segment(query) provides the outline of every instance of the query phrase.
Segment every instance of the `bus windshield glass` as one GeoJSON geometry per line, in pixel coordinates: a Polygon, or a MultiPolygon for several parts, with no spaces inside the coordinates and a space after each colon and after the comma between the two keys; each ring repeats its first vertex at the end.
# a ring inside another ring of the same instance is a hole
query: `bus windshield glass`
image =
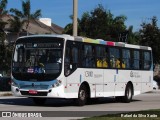
{"type": "Polygon", "coordinates": [[[63,45],[63,40],[48,40],[50,41],[45,40],[45,42],[42,40],[35,40],[35,38],[31,40],[21,40],[17,41],[13,58],[12,67],[12,74],[15,79],[26,81],[33,81],[31,80],[38,81],[47,81],[56,79],[60,74],[61,72],[62,67],[63,45]]]}

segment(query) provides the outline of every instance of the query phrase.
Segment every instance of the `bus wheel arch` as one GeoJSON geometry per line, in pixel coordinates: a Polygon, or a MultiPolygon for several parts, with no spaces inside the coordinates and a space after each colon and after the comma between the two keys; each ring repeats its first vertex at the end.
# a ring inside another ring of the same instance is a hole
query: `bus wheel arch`
{"type": "Polygon", "coordinates": [[[123,102],[128,103],[130,103],[132,100],[132,98],[134,94],[134,90],[133,83],[130,81],[126,84],[125,93],[123,98],[123,102]]]}
{"type": "Polygon", "coordinates": [[[78,93],[77,105],[80,106],[81,106],[85,105],[90,97],[90,88],[88,83],[87,82],[83,82],[80,86],[78,93]]]}

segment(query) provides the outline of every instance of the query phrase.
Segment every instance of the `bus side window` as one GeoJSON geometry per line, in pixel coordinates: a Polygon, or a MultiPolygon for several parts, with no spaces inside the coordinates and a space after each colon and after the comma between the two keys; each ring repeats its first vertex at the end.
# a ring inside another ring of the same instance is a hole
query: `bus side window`
{"type": "Polygon", "coordinates": [[[76,69],[78,65],[78,48],[77,47],[73,47],[72,49],[71,47],[71,54],[72,58],[71,56],[72,62],[73,69],[76,69]]]}
{"type": "Polygon", "coordinates": [[[140,54],[138,50],[134,50],[133,55],[133,69],[140,69],[140,54]]]}
{"type": "Polygon", "coordinates": [[[110,62],[111,68],[121,68],[120,54],[120,50],[117,48],[112,47],[114,48],[109,48],[109,50],[110,54],[109,52],[110,58],[110,62]]]}
{"type": "Polygon", "coordinates": [[[97,62],[96,60],[97,67],[101,67],[106,68],[108,67],[107,55],[108,57],[106,48],[101,46],[97,46],[96,49],[96,58],[97,62]]]}
{"type": "Polygon", "coordinates": [[[131,62],[131,57],[130,50],[128,49],[122,49],[122,68],[125,69],[125,68],[128,69],[131,67],[130,60],[131,62]]]}
{"type": "Polygon", "coordinates": [[[83,50],[82,62],[82,66],[85,67],[95,67],[95,63],[94,54],[94,47],[90,45],[84,45],[83,48],[82,52],[83,50]]]}
{"type": "Polygon", "coordinates": [[[67,43],[65,57],[65,75],[69,75],[70,74],[76,70],[78,66],[78,55],[79,51],[78,53],[78,47],[72,42],[68,41],[67,43]]]}
{"type": "Polygon", "coordinates": [[[144,62],[143,69],[148,70],[150,69],[151,65],[151,57],[150,52],[144,52],[143,54],[143,58],[144,62]]]}

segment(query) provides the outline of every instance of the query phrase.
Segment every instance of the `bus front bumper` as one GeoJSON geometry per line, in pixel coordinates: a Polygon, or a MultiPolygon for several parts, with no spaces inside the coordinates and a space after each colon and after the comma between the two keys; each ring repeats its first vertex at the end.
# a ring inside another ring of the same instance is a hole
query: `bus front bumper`
{"type": "Polygon", "coordinates": [[[46,89],[42,90],[34,89],[35,88],[31,89],[32,88],[26,89],[19,89],[18,87],[12,86],[11,85],[12,94],[17,97],[35,97],[50,98],[66,98],[65,94],[64,93],[64,87],[65,86],[61,85],[55,88],[46,89]]]}

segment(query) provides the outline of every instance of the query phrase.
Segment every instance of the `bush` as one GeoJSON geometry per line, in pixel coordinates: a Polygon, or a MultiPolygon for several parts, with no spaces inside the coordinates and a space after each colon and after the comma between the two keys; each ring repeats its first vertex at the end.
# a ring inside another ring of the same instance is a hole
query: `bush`
{"type": "Polygon", "coordinates": [[[160,88],[160,76],[159,75],[155,75],[157,76],[154,76],[154,79],[157,83],[160,88]]]}
{"type": "Polygon", "coordinates": [[[11,78],[9,77],[0,77],[0,91],[11,91],[11,84],[10,86],[11,78]]]}

